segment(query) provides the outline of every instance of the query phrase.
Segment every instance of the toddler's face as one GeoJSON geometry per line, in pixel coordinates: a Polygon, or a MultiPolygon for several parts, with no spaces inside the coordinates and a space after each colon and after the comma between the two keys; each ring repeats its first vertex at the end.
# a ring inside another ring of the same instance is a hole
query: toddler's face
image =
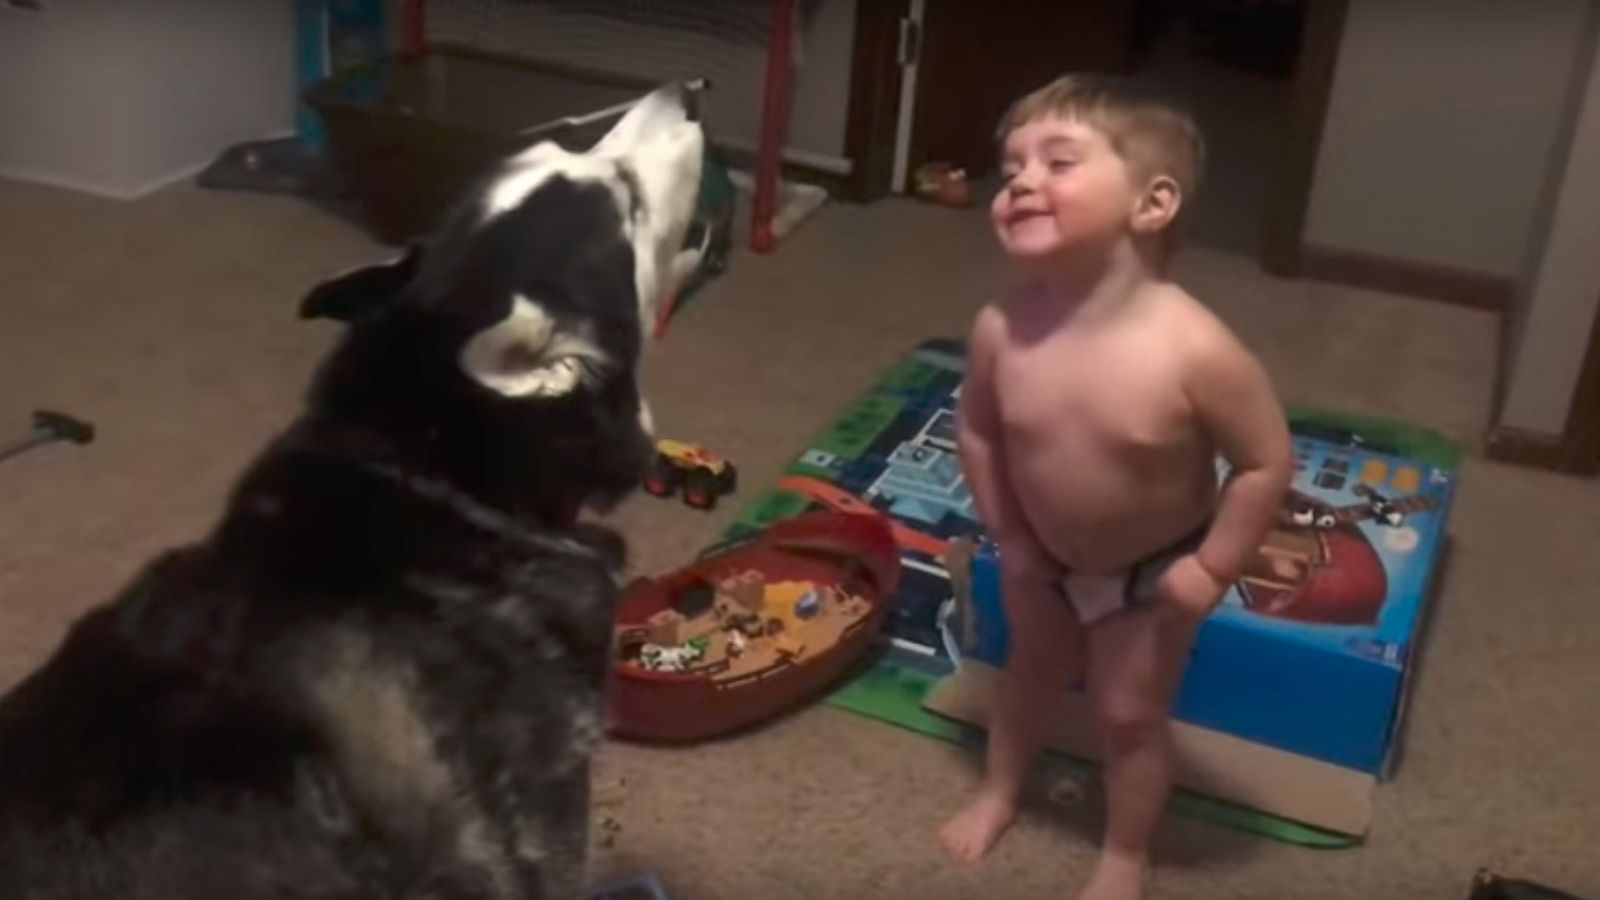
{"type": "Polygon", "coordinates": [[[1081,120],[1046,117],[1025,123],[1008,134],[1002,153],[1001,172],[1004,182],[991,207],[992,222],[1004,250],[1015,259],[1040,263],[1088,247],[1103,245],[1126,232],[1140,196],[1126,162],[1115,151],[1105,133],[1081,120]]]}

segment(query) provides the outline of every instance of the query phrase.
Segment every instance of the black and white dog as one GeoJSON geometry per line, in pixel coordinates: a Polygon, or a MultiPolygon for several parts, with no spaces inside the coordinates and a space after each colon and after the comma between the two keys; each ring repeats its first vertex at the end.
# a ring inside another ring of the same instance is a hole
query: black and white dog
{"type": "Polygon", "coordinates": [[[201,542],[155,559],[116,599],[79,620],[52,659],[0,701],[0,898],[245,898],[420,897],[571,898],[578,889],[587,837],[589,754],[601,732],[601,700],[623,545],[612,533],[575,523],[580,506],[612,503],[636,485],[652,450],[635,369],[647,330],[696,206],[704,139],[689,92],[673,86],[647,96],[585,154],[544,143],[513,158],[461,201],[426,244],[395,262],[357,270],[319,285],[303,301],[302,314],[350,323],[313,383],[303,412],[244,474],[218,527],[201,542]]]}

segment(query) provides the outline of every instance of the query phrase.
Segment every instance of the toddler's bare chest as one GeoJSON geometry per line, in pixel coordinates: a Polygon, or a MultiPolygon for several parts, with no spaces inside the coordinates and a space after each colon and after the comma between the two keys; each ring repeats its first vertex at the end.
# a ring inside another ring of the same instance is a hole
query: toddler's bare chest
{"type": "Polygon", "coordinates": [[[1179,367],[1174,360],[1155,357],[1127,341],[1063,341],[1047,345],[1001,353],[996,363],[995,384],[1002,425],[1009,438],[1024,443],[1094,445],[1101,448],[1157,451],[1191,444],[1195,440],[1196,426],[1179,367]]]}

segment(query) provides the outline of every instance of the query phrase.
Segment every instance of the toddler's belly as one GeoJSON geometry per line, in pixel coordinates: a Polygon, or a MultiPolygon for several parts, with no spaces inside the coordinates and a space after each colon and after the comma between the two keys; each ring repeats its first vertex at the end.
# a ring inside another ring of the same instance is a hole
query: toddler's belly
{"type": "Polygon", "coordinates": [[[1186,452],[1120,459],[1104,454],[1053,453],[1009,461],[1015,494],[1039,542],[1064,566],[1080,572],[1111,572],[1123,569],[1191,535],[1211,514],[1216,500],[1216,475],[1211,455],[1186,452]]]}

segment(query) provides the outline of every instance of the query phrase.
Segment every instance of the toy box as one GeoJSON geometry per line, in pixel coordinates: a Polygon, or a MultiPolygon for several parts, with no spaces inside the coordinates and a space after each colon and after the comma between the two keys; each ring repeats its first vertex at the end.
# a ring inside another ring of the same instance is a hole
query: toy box
{"type": "MultiPolygon", "coordinates": [[[[1408,449],[1398,440],[1385,444],[1351,431],[1301,420],[1295,426],[1296,478],[1277,523],[1244,576],[1202,626],[1174,710],[1182,721],[1359,771],[1384,776],[1391,758],[1432,578],[1445,541],[1445,524],[1455,486],[1453,453],[1438,439],[1408,449]]],[[[998,562],[993,546],[985,546],[973,560],[974,641],[965,654],[999,668],[1005,660],[1005,619],[999,603],[998,562]]]]}

